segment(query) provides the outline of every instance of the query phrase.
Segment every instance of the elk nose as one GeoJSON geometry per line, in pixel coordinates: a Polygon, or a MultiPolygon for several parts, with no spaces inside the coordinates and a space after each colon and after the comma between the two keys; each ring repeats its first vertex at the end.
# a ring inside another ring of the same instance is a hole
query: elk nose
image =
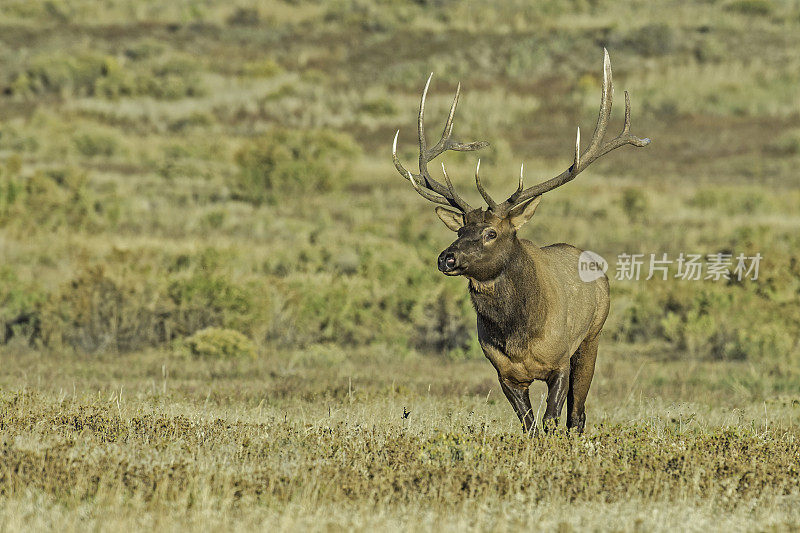
{"type": "Polygon", "coordinates": [[[441,272],[447,272],[453,269],[456,264],[456,260],[454,254],[451,252],[441,253],[438,259],[438,267],[441,272]]]}

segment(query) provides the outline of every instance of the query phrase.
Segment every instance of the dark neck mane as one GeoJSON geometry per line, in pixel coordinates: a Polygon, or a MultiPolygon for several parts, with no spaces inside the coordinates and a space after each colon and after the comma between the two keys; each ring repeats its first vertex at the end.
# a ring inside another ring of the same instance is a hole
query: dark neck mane
{"type": "Polygon", "coordinates": [[[469,288],[471,299],[479,320],[493,342],[504,348],[506,343],[517,331],[524,329],[527,336],[536,337],[544,325],[546,311],[541,293],[540,280],[537,274],[537,267],[533,259],[524,250],[518,241],[515,251],[509,259],[506,267],[496,278],[486,281],[480,281],[469,278],[469,288]]]}

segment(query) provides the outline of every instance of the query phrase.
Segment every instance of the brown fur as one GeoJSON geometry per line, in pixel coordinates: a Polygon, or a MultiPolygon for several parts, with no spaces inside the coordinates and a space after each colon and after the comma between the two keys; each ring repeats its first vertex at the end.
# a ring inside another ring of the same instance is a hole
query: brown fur
{"type": "Polygon", "coordinates": [[[528,393],[529,386],[535,380],[545,380],[550,388],[544,420],[545,426],[556,424],[565,399],[569,402],[567,425],[582,431],[585,419],[584,405],[594,371],[598,337],[609,312],[609,284],[605,275],[592,282],[583,282],[578,275],[578,260],[581,250],[563,243],[540,248],[529,241],[517,237],[516,229],[531,217],[537,205],[526,206],[530,212],[513,223],[514,212],[501,219],[486,211],[473,211],[465,217],[457,240],[441,254],[440,259],[452,254],[457,262],[456,270],[447,274],[466,275],[473,305],[477,313],[478,337],[485,355],[496,369],[503,389],[527,431],[533,431],[533,418],[528,393]],[[487,241],[488,230],[495,230],[497,237],[487,241]]]}

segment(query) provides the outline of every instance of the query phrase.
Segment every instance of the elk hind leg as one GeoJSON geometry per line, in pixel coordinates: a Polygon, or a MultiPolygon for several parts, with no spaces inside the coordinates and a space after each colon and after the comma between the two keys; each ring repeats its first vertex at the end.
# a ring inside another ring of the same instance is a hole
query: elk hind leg
{"type": "Polygon", "coordinates": [[[583,432],[586,418],[585,413],[585,403],[593,377],[597,353],[599,336],[584,340],[572,357],[569,380],[569,390],[567,396],[568,417],[566,426],[570,429],[575,428],[579,433],[583,432]]]}

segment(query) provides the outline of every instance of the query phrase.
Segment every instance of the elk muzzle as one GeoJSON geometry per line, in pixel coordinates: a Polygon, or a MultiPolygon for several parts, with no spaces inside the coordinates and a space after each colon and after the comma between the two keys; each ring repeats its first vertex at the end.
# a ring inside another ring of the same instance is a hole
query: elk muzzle
{"type": "Polygon", "coordinates": [[[447,249],[440,254],[438,258],[438,269],[443,273],[447,275],[456,275],[460,274],[462,269],[458,262],[455,253],[449,249],[447,249]]]}

